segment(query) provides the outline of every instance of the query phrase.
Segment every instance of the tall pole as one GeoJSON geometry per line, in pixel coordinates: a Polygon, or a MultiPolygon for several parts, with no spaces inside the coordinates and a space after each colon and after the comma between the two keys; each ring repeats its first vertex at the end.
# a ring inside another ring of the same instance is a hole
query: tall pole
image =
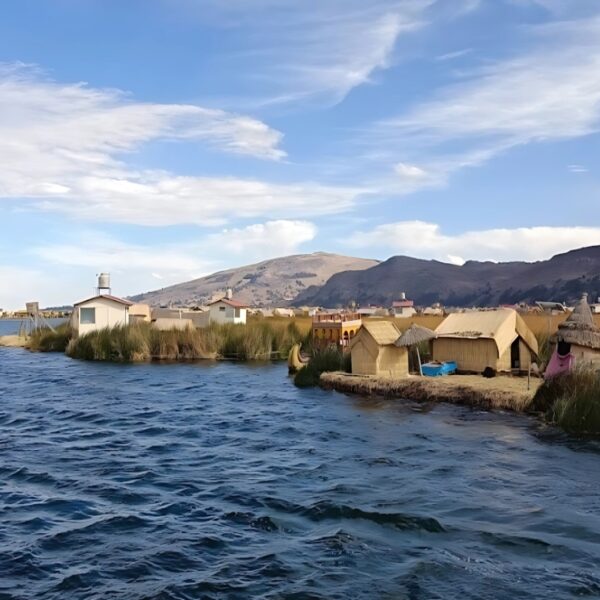
{"type": "Polygon", "coordinates": [[[418,345],[416,347],[417,352],[417,356],[419,369],[420,376],[423,376],[422,366],[421,362],[420,353],[418,345]]]}

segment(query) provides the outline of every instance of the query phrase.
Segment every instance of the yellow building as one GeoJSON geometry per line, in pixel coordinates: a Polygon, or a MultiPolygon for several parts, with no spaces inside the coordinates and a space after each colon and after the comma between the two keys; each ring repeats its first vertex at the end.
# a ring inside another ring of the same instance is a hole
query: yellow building
{"type": "Polygon", "coordinates": [[[313,316],[312,329],[313,345],[318,348],[323,348],[333,345],[344,349],[348,347],[351,339],[355,336],[361,327],[362,321],[359,315],[352,313],[323,313],[313,316]]]}
{"type": "Polygon", "coordinates": [[[432,341],[432,349],[433,361],[456,361],[458,371],[466,372],[481,373],[489,366],[498,372],[509,372],[513,370],[527,371],[533,359],[538,353],[537,338],[514,309],[500,309],[496,310],[450,314],[435,331],[437,337],[432,341]]]}
{"type": "Polygon", "coordinates": [[[409,374],[408,348],[404,347],[398,347],[394,344],[400,336],[400,332],[391,321],[371,321],[365,323],[350,343],[352,374],[363,375],[374,375],[388,377],[403,377],[409,374]]]}

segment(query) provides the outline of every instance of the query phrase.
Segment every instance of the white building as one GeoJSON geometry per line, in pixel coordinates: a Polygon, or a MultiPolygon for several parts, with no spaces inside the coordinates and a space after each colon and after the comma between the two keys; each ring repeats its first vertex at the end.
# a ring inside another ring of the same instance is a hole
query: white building
{"type": "Polygon", "coordinates": [[[224,324],[228,323],[237,324],[245,324],[247,315],[247,306],[231,298],[226,297],[209,304],[210,318],[210,322],[224,324]]]}
{"type": "Polygon", "coordinates": [[[105,328],[109,328],[129,324],[129,308],[134,304],[126,300],[110,295],[101,294],[96,296],[74,304],[74,309],[71,318],[71,325],[78,335],[82,335],[105,328]]]}

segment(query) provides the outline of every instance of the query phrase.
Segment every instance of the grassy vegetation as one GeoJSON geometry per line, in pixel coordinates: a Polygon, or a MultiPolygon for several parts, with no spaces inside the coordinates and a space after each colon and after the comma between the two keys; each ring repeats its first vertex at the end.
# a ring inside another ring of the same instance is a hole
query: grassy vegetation
{"type": "Polygon", "coordinates": [[[297,372],[294,378],[294,384],[298,387],[313,387],[318,385],[320,376],[323,372],[342,371],[349,373],[351,372],[350,356],[349,352],[345,354],[335,347],[330,347],[314,352],[308,364],[297,372]]]}
{"type": "Polygon", "coordinates": [[[203,329],[194,329],[159,331],[147,323],[141,323],[101,330],[70,340],[65,351],[70,357],[78,359],[123,362],[136,362],[154,359],[163,360],[186,360],[209,359],[218,357],[241,360],[269,360],[286,358],[292,345],[302,341],[302,335],[294,323],[289,321],[282,323],[272,323],[264,321],[254,321],[245,325],[212,325],[203,329]]]}
{"type": "Polygon", "coordinates": [[[67,322],[57,327],[54,331],[48,327],[41,328],[32,333],[27,343],[29,350],[44,352],[64,352],[73,334],[72,330],[67,322]]]}
{"type": "Polygon", "coordinates": [[[544,382],[535,395],[532,406],[536,410],[544,413],[546,420],[561,427],[570,433],[600,435],[600,372],[588,367],[583,367],[575,370],[571,373],[559,376],[544,382]]]}

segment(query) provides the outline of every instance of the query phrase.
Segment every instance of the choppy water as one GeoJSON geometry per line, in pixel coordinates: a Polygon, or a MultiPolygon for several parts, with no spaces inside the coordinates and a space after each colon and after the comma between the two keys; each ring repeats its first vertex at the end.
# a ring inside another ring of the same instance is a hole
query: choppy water
{"type": "Polygon", "coordinates": [[[475,412],[447,405],[425,408],[402,402],[368,401],[315,390],[296,390],[287,380],[285,367],[226,364],[123,366],[72,361],[60,355],[32,355],[23,350],[0,349],[0,599],[184,599],[199,598],[340,599],[355,598],[410,599],[541,598],[600,597],[600,445],[575,441],[523,417],[475,412]]]}

